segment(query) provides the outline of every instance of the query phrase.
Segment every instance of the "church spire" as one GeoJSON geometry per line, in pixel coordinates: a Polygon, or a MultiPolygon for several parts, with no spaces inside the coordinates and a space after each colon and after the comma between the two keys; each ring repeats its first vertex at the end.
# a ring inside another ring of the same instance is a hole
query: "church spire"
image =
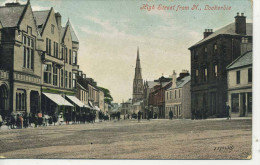
{"type": "Polygon", "coordinates": [[[133,83],[133,103],[134,103],[143,99],[144,82],[143,81],[141,71],[140,59],[139,52],[139,47],[137,47],[137,55],[135,71],[135,75],[133,83]]]}

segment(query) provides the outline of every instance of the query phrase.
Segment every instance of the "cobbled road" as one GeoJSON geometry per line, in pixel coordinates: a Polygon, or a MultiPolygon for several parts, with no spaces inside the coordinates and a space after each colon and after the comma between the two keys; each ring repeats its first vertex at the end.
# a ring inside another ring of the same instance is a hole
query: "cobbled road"
{"type": "Polygon", "coordinates": [[[252,119],[226,120],[221,120],[143,120],[139,123],[135,120],[110,121],[92,124],[67,125],[20,129],[6,130],[0,129],[0,157],[5,158],[70,158],[93,159],[246,159],[251,156],[252,123],[252,119]]]}

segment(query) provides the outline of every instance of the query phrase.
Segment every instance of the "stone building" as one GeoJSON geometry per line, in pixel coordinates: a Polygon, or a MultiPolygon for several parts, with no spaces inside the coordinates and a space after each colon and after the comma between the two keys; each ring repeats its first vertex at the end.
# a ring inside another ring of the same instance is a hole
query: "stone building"
{"type": "Polygon", "coordinates": [[[172,86],[172,82],[168,80],[172,80],[170,78],[166,78],[163,76],[156,80],[155,81],[155,82],[159,82],[159,84],[155,85],[152,89],[149,94],[149,98],[148,102],[149,106],[149,110],[153,117],[154,118],[165,118],[165,91],[171,87],[172,86]]]}
{"type": "Polygon", "coordinates": [[[69,20],[68,20],[64,28],[62,25],[60,12],[55,13],[54,9],[50,7],[50,10],[38,11],[34,11],[33,13],[38,29],[40,35],[42,39],[40,43],[43,53],[41,57],[42,83],[41,81],[43,94],[41,102],[43,103],[42,108],[42,113],[50,115],[57,110],[62,111],[67,111],[71,112],[72,109],[68,106],[64,106],[63,104],[57,104],[53,98],[48,97],[49,92],[54,96],[56,95],[57,98],[61,96],[65,98],[65,95],[76,95],[76,76],[78,73],[77,57],[79,46],[79,41],[75,33],[69,20]]]}
{"type": "MultiPolygon", "coordinates": [[[[169,112],[172,111],[173,113],[173,118],[180,119],[187,119],[191,118],[191,104],[190,85],[190,80],[191,78],[189,74],[186,74],[180,73],[180,77],[176,78],[176,74],[174,70],[173,72],[172,79],[172,84],[171,88],[167,89],[165,92],[165,118],[168,119],[169,119],[169,112]]],[[[183,71],[183,72],[188,73],[187,71],[183,71]]]]}
{"type": "Polygon", "coordinates": [[[1,88],[0,96],[0,114],[4,117],[12,112],[19,112],[23,113],[32,111],[33,112],[40,110],[41,86],[41,57],[43,52],[41,49],[40,43],[42,39],[38,31],[38,28],[35,22],[30,2],[23,5],[19,3],[7,3],[3,6],[0,7],[0,30],[1,28],[0,37],[0,67],[1,71],[0,82],[0,90],[1,88]]]}
{"type": "Polygon", "coordinates": [[[98,102],[99,104],[98,105],[101,111],[105,114],[108,113],[105,111],[105,107],[104,103],[105,105],[104,98],[104,93],[100,88],[99,93],[99,98],[98,102]]]}
{"type": "Polygon", "coordinates": [[[143,93],[144,89],[142,76],[141,71],[141,67],[139,53],[139,49],[138,47],[137,54],[136,65],[135,70],[135,74],[133,82],[133,97],[132,99],[133,103],[143,100],[143,93]]]}
{"type": "Polygon", "coordinates": [[[230,106],[231,116],[234,117],[252,116],[252,63],[252,51],[250,51],[245,53],[240,56],[229,65],[227,66],[228,88],[228,103],[230,106]]]}
{"type": "Polygon", "coordinates": [[[217,117],[225,116],[225,112],[224,112],[227,99],[227,74],[226,67],[233,61],[241,54],[241,43],[247,42],[248,43],[252,43],[252,23],[246,23],[246,18],[243,13],[237,15],[235,18],[235,22],[227,25],[214,32],[212,29],[206,29],[204,33],[204,38],[189,48],[191,55],[191,104],[193,117],[197,116],[197,117],[201,118],[202,116],[217,117]]]}

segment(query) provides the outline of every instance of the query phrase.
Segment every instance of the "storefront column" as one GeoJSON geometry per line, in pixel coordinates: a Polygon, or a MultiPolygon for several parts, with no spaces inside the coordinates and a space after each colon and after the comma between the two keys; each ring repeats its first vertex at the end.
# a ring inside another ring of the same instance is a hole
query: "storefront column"
{"type": "Polygon", "coordinates": [[[245,112],[245,116],[248,116],[248,93],[246,91],[245,96],[245,105],[246,111],[245,112]]]}
{"type": "Polygon", "coordinates": [[[26,90],[26,101],[25,99],[26,105],[26,111],[28,115],[30,112],[30,98],[31,90],[26,90]]]}

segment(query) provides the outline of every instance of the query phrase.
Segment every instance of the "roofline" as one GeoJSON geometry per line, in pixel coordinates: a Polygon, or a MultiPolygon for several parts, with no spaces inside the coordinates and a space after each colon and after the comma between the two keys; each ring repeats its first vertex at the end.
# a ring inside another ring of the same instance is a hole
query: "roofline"
{"type": "Polygon", "coordinates": [[[228,36],[233,36],[238,37],[243,36],[252,37],[252,35],[243,35],[239,34],[235,35],[231,34],[219,34],[209,39],[198,44],[194,44],[194,45],[188,48],[190,50],[203,44],[211,41],[217,38],[217,37],[228,36]]]}
{"type": "MultiPolygon", "coordinates": [[[[51,9],[49,11],[47,18],[44,23],[41,33],[41,37],[43,33],[45,29],[45,28],[50,16],[50,14],[53,9],[53,7],[51,7],[51,9]]],[[[48,11],[47,9],[46,11],[48,11]]]]}
{"type": "Polygon", "coordinates": [[[24,18],[25,13],[27,10],[30,3],[30,1],[29,1],[25,4],[27,5],[23,5],[25,6],[23,11],[21,15],[17,24],[17,27],[19,27],[23,18],[24,18]]]}
{"type": "Polygon", "coordinates": [[[246,54],[250,52],[251,52],[253,51],[248,51],[246,52],[245,53],[241,55],[227,66],[226,69],[228,70],[232,70],[228,68],[236,62],[242,57],[246,54]]]}
{"type": "Polygon", "coordinates": [[[252,64],[247,64],[249,65],[245,65],[237,67],[236,67],[229,69],[226,70],[228,71],[235,70],[241,68],[252,66],[252,64]]]}

